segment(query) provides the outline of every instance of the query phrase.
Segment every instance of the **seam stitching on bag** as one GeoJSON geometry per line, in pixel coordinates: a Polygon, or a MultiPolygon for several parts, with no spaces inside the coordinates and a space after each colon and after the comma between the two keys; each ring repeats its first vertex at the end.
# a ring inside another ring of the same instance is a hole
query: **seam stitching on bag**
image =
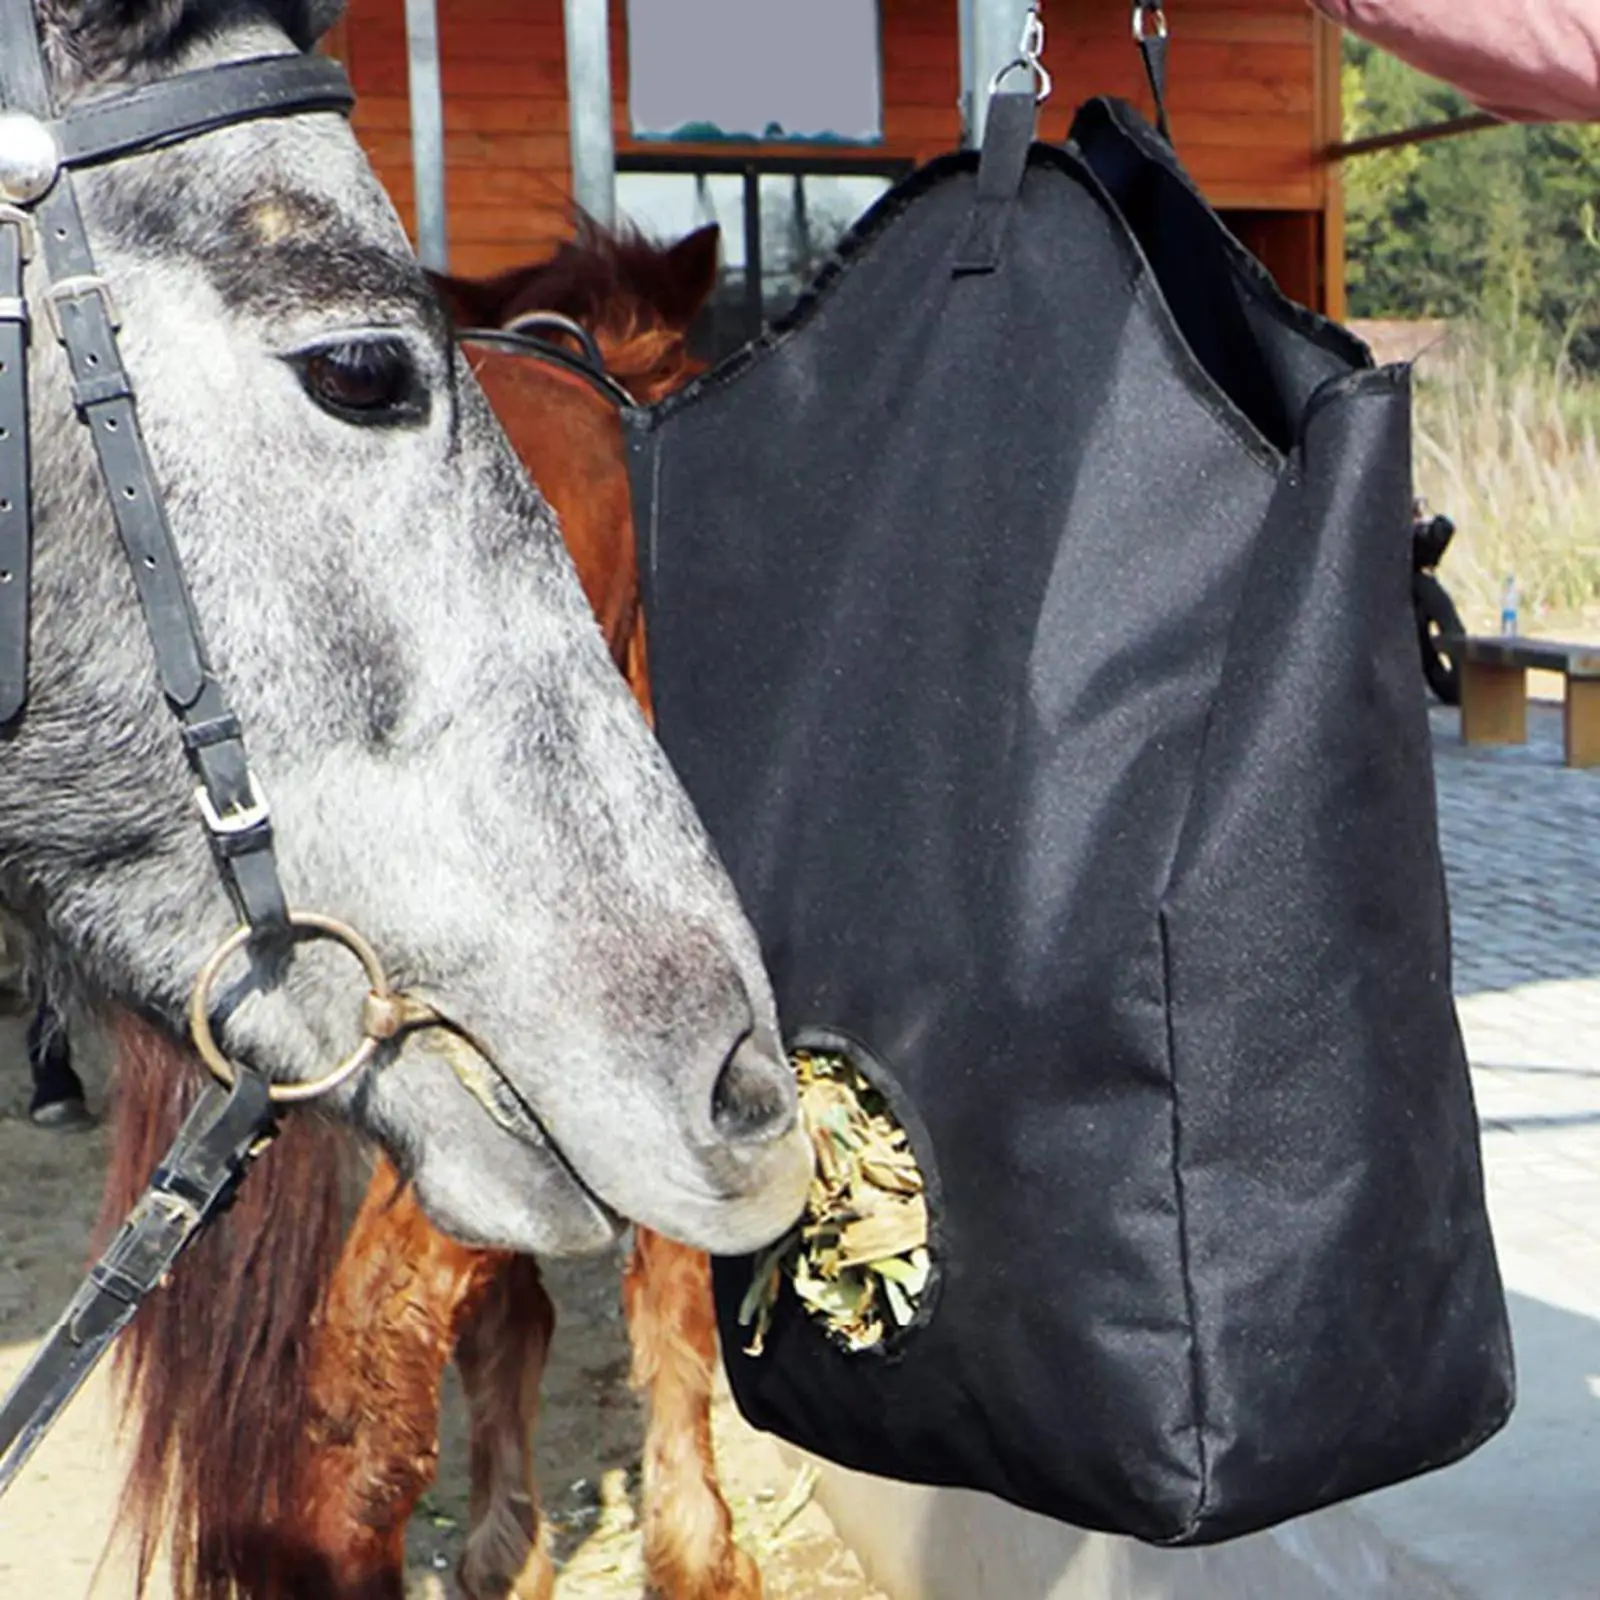
{"type": "MultiPolygon", "coordinates": [[[[1188,799],[1175,838],[1157,910],[1157,932],[1160,939],[1168,1084],[1172,1117],[1172,1178],[1182,1280],[1188,1321],[1192,1411],[1195,1417],[1196,1456],[1201,1476],[1200,1494],[1183,1538],[1190,1536],[1203,1520],[1211,1498],[1210,1466],[1206,1448],[1205,1385],[1197,1335],[1198,1313],[1190,1260],[1190,1230],[1179,1156],[1179,1095],[1168,898],[1191,825],[1196,802],[1216,728],[1218,705],[1247,611],[1247,601],[1260,557],[1259,539],[1252,541],[1240,575],[1189,778],[1188,799]]],[[[1286,457],[1262,518],[1284,488],[1299,481],[1293,462],[1286,457]]]]}
{"type": "Polygon", "coordinates": [[[1195,351],[1170,304],[1144,246],[1115,198],[1075,145],[1048,148],[1063,159],[1064,172],[1078,180],[1087,196],[1095,202],[1109,223],[1116,247],[1128,254],[1130,270],[1125,281],[1134,301],[1143,305],[1162,343],[1185,379],[1186,392],[1253,464],[1270,476],[1278,475],[1289,453],[1274,444],[1217,381],[1195,351]]]}
{"type": "Polygon", "coordinates": [[[1137,238],[1129,232],[1128,241],[1139,253],[1140,271],[1132,281],[1133,297],[1143,303],[1168,353],[1187,376],[1186,391],[1240,449],[1245,457],[1269,477],[1277,477],[1290,452],[1277,447],[1226,392],[1202,362],[1183,331],[1137,238]]]}
{"type": "Polygon", "coordinates": [[[1176,1038],[1173,1020],[1171,952],[1167,911],[1164,907],[1157,912],[1161,952],[1172,1137],[1172,1179],[1177,1225],[1180,1268],[1187,1319],[1188,1349],[1196,1457],[1200,1481],[1199,1494],[1183,1536],[1189,1536],[1203,1521],[1212,1490],[1206,1439],[1205,1389],[1197,1327],[1198,1317],[1191,1265],[1189,1218],[1182,1173],[1176,1038]]]}

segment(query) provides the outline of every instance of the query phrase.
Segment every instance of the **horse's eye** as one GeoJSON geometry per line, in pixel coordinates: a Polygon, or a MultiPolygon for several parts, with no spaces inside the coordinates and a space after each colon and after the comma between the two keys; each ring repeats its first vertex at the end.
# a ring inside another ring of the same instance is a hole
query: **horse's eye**
{"type": "Polygon", "coordinates": [[[395,339],[353,341],[320,347],[296,358],[301,380],[309,396],[330,415],[356,424],[381,425],[421,421],[427,414],[427,397],[405,342],[395,339]]]}

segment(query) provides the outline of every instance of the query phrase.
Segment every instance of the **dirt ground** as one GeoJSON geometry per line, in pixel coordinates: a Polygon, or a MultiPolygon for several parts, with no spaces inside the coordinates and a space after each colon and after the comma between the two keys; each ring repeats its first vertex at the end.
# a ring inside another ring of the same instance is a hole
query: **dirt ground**
{"type": "MultiPolygon", "coordinates": [[[[537,1443],[541,1486],[563,1568],[558,1600],[641,1600],[646,1595],[635,1518],[641,1420],[625,1381],[627,1354],[618,1305],[620,1257],[553,1265],[547,1275],[560,1318],[537,1443]]],[[[37,1131],[24,1118],[27,1091],[20,1018],[0,1016],[0,1385],[9,1385],[75,1287],[84,1264],[104,1161],[105,1132],[62,1134],[37,1131]]],[[[134,1589],[126,1550],[109,1544],[122,1461],[112,1395],[102,1370],[74,1402],[0,1506],[0,1596],[22,1600],[126,1600],[134,1589]]],[[[771,1440],[747,1428],[724,1397],[716,1420],[722,1476],[743,1540],[763,1564],[769,1600],[882,1600],[810,1495],[808,1475],[786,1464],[771,1440]]],[[[413,1600],[441,1600],[455,1593],[450,1577],[463,1535],[467,1488],[462,1409],[453,1380],[447,1386],[443,1470],[410,1529],[413,1600]]],[[[80,1060],[95,1104],[103,1104],[103,1063],[92,1039],[80,1042],[80,1060]]]]}

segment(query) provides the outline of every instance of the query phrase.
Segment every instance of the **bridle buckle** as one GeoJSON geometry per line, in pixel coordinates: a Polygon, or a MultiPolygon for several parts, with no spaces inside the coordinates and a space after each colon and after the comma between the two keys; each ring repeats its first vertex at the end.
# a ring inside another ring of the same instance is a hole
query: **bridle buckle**
{"type": "Polygon", "coordinates": [[[121,327],[120,312],[108,283],[98,275],[79,275],[61,279],[46,290],[43,300],[46,319],[57,342],[65,343],[66,339],[61,319],[60,304],[65,301],[96,297],[100,299],[111,330],[116,333],[121,327]]]}
{"type": "Polygon", "coordinates": [[[270,806],[252,771],[246,773],[246,801],[232,806],[226,813],[219,812],[206,787],[202,784],[194,790],[194,800],[211,834],[219,838],[233,838],[249,832],[267,823],[270,818],[270,806]]]}
{"type": "Polygon", "coordinates": [[[17,228],[19,233],[21,261],[26,264],[38,254],[38,239],[37,228],[31,215],[20,207],[0,201],[0,227],[9,225],[17,228]]]}

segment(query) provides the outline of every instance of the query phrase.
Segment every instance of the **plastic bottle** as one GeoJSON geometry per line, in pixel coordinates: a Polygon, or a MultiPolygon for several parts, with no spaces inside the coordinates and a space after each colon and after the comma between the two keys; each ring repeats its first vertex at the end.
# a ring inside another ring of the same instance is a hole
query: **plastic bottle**
{"type": "Polygon", "coordinates": [[[1508,575],[1504,582],[1501,598],[1500,629],[1503,636],[1515,636],[1519,630],[1519,601],[1517,584],[1514,575],[1508,575]]]}

